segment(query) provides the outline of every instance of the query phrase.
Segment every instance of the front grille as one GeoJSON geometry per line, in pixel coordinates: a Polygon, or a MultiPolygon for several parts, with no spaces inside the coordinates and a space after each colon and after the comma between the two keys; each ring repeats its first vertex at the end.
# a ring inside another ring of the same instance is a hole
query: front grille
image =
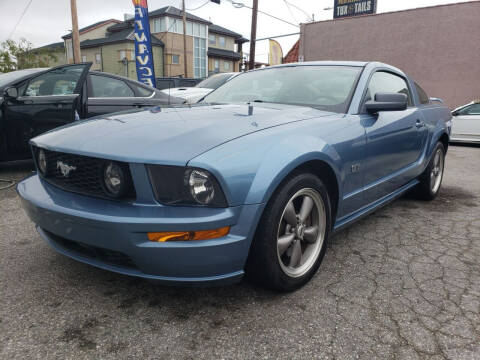
{"type": "MultiPolygon", "coordinates": [[[[40,176],[48,182],[64,190],[97,197],[112,199],[112,198],[105,189],[103,183],[103,171],[105,166],[109,160],[73,154],[59,152],[43,149],[45,153],[47,161],[47,170],[45,176],[39,171],[40,176]],[[62,168],[58,165],[61,163],[71,168],[68,174],[62,173],[62,168]]],[[[135,199],[135,192],[132,184],[130,171],[127,163],[116,163],[121,165],[122,169],[126,175],[128,190],[122,198],[116,200],[131,200],[135,199]]],[[[34,152],[37,160],[38,148],[34,148],[34,152]]]]}
{"type": "Polygon", "coordinates": [[[64,238],[51,233],[43,229],[54,242],[65,249],[85,257],[102,262],[103,263],[121,267],[131,269],[138,269],[130,257],[120,252],[106,249],[70,240],[64,238]]]}

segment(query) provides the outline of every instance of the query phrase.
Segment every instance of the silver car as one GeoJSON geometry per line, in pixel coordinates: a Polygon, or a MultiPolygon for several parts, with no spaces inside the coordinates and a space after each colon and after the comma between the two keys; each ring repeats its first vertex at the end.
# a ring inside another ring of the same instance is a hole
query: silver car
{"type": "Polygon", "coordinates": [[[477,100],[462,106],[456,109],[452,112],[452,130],[450,140],[450,142],[457,142],[480,143],[480,100],[477,100]]]}

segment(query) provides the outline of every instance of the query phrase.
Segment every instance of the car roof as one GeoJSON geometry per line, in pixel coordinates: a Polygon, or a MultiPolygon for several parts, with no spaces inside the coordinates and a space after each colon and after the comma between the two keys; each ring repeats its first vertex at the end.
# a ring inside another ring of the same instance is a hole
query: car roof
{"type": "Polygon", "coordinates": [[[266,67],[258,69],[250,70],[251,71],[255,71],[268,69],[275,68],[287,67],[304,66],[344,66],[361,67],[369,69],[381,68],[389,70],[406,76],[406,74],[400,69],[388,64],[374,61],[370,62],[360,61],[309,61],[305,62],[301,62],[289,63],[266,67]]]}

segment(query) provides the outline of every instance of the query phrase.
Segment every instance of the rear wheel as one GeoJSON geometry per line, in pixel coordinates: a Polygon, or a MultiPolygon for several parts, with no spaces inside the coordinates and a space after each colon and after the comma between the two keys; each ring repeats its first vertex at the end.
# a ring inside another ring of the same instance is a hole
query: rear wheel
{"type": "Polygon", "coordinates": [[[317,270],[323,258],[325,251],[325,244],[329,234],[331,213],[329,197],[326,188],[320,179],[313,174],[306,173],[293,175],[277,190],[267,205],[256,233],[247,265],[247,273],[251,279],[273,289],[284,291],[291,291],[300,287],[310,280],[317,270]]]}
{"type": "Polygon", "coordinates": [[[415,190],[415,195],[419,198],[423,200],[433,200],[437,195],[440,189],[443,177],[444,170],[445,154],[445,150],[444,145],[440,142],[438,142],[433,153],[433,155],[426,169],[419,178],[420,182],[417,186],[415,190]]]}

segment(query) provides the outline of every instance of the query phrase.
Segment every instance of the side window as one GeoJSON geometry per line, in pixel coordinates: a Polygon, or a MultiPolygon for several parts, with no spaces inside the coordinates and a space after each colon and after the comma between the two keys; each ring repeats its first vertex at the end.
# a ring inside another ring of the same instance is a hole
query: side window
{"type": "Polygon", "coordinates": [[[138,97],[148,97],[152,95],[153,91],[152,89],[148,89],[144,87],[135,85],[135,84],[130,83],[130,86],[134,88],[135,88],[138,97]]]}
{"type": "Polygon", "coordinates": [[[412,105],[412,98],[406,82],[402,77],[393,74],[388,72],[379,71],[373,74],[370,81],[365,99],[365,101],[372,100],[375,98],[375,94],[384,92],[393,93],[402,93],[407,95],[408,106],[412,105]]]}
{"type": "Polygon", "coordinates": [[[92,90],[93,92],[92,97],[135,97],[133,90],[123,81],[121,80],[109,77],[97,75],[91,75],[92,90]]]}
{"type": "Polygon", "coordinates": [[[460,115],[480,115],[480,103],[476,104],[475,104],[468,106],[461,110],[459,112],[460,115]]]}
{"type": "Polygon", "coordinates": [[[415,85],[417,92],[419,96],[420,102],[422,104],[429,104],[430,102],[429,97],[423,89],[416,83],[415,84],[415,85]]]}
{"type": "Polygon", "coordinates": [[[68,95],[73,94],[83,70],[85,66],[71,66],[52,70],[30,80],[22,95],[25,96],[49,96],[68,95]]]}

